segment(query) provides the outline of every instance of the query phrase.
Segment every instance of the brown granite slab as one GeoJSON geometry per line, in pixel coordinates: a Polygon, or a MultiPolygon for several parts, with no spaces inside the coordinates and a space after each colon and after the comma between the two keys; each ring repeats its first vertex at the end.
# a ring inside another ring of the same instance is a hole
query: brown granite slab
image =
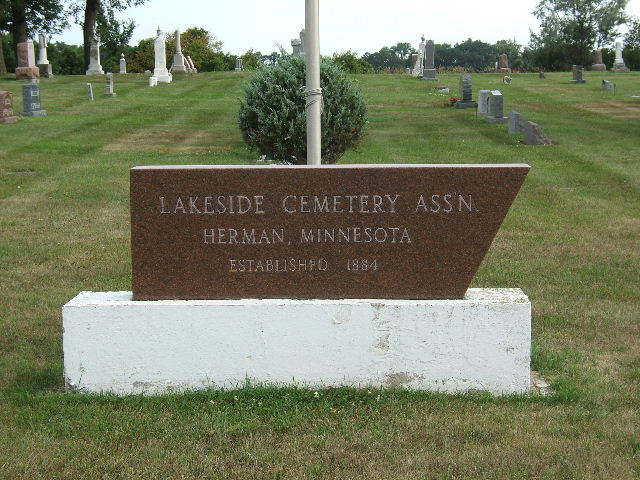
{"type": "Polygon", "coordinates": [[[530,168],[527,164],[502,165],[337,165],[317,167],[301,166],[178,166],[134,167],[131,171],[132,288],[134,299],[347,298],[431,299],[463,297],[530,168]]]}

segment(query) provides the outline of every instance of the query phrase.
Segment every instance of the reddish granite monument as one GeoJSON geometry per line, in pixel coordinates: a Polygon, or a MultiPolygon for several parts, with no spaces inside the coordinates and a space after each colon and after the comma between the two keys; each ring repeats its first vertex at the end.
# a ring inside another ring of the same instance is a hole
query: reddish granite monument
{"type": "Polygon", "coordinates": [[[14,115],[12,94],[7,91],[0,91],[0,123],[16,123],[20,118],[14,115]]]}
{"type": "Polygon", "coordinates": [[[33,42],[30,41],[18,43],[17,48],[18,57],[17,62],[18,66],[15,71],[16,79],[21,80],[26,80],[33,83],[39,81],[40,75],[40,71],[35,62],[35,55],[33,42]]]}
{"type": "Polygon", "coordinates": [[[312,298],[362,298],[419,299],[462,298],[529,171],[529,165],[337,165],[317,167],[301,166],[176,166],[136,167],[131,170],[131,191],[133,294],[135,300],[173,299],[312,298]]]}

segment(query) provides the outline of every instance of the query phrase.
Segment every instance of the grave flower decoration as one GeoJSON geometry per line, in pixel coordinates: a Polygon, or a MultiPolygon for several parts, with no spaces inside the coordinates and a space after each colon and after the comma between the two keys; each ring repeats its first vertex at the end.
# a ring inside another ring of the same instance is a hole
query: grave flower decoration
{"type": "Polygon", "coordinates": [[[456,96],[453,96],[449,97],[447,105],[449,106],[453,106],[458,102],[459,98],[456,96]]]}

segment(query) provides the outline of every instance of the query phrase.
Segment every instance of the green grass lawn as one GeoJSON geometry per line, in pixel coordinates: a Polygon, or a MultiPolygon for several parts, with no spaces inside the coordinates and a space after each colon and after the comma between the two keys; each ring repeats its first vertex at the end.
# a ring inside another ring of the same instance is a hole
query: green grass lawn
{"type": "MultiPolygon", "coordinates": [[[[368,132],[359,150],[348,152],[340,163],[529,163],[533,168],[472,284],[476,287],[520,287],[533,304],[533,365],[552,385],[554,394],[496,398],[481,393],[457,396],[396,390],[331,389],[323,391],[246,387],[233,392],[207,391],[171,396],[122,398],[64,393],[60,307],[80,291],[130,290],[129,168],[140,164],[255,164],[258,154],[245,149],[237,125],[237,110],[248,73],[201,74],[149,89],[144,75],[114,75],[117,98],[103,97],[104,77],[69,76],[41,80],[41,99],[48,116],[23,118],[16,124],[0,124],[0,479],[181,479],[210,478],[265,479],[337,478],[416,479],[639,479],[640,473],[640,97],[640,73],[585,72],[586,85],[571,85],[571,73],[513,75],[512,85],[502,85],[500,75],[474,75],[474,96],[479,88],[501,89],[505,96],[505,114],[514,109],[543,128],[556,144],[542,147],[523,146],[520,135],[508,135],[506,125],[488,125],[471,111],[444,107],[449,95],[436,92],[434,84],[405,76],[377,75],[355,77],[370,105],[368,132]],[[617,86],[616,94],[601,91],[600,80],[611,79],[617,86]],[[95,102],[87,101],[86,81],[94,82],[95,102]]],[[[15,112],[22,112],[21,83],[0,75],[0,90],[13,91],[15,112]]],[[[436,84],[450,86],[457,95],[459,75],[441,75],[436,84]]]]}

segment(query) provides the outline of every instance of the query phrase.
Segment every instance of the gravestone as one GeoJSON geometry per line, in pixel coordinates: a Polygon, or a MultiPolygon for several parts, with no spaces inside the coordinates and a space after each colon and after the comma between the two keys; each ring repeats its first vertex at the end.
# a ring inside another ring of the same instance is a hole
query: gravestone
{"type": "Polygon", "coordinates": [[[488,104],[488,108],[489,112],[485,118],[486,123],[505,123],[508,121],[508,117],[504,117],[504,100],[502,92],[498,90],[491,90],[489,93],[488,104]]]}
{"type": "Polygon", "coordinates": [[[104,74],[101,64],[100,55],[100,37],[94,34],[91,39],[90,44],[90,60],[86,75],[100,75],[104,74]]]}
{"type": "Polygon", "coordinates": [[[614,91],[615,89],[615,87],[613,83],[607,80],[602,80],[602,90],[605,91],[614,91]]]}
{"type": "Polygon", "coordinates": [[[522,125],[523,121],[522,117],[520,113],[512,110],[508,116],[508,134],[515,134],[522,133],[522,125]]]}
{"type": "Polygon", "coordinates": [[[193,61],[190,56],[186,56],[189,66],[189,73],[198,73],[198,71],[193,62],[193,61]]]}
{"type": "Polygon", "coordinates": [[[299,38],[291,39],[291,44],[293,51],[293,55],[300,56],[305,56],[305,31],[304,29],[300,31],[299,38]]]}
{"type": "Polygon", "coordinates": [[[39,33],[39,55],[37,63],[40,72],[40,76],[42,77],[53,78],[52,67],[47,57],[47,39],[45,33],[39,33]]]}
{"type": "Polygon", "coordinates": [[[503,54],[499,55],[498,65],[496,71],[503,74],[507,73],[511,73],[511,68],[509,68],[508,55],[503,53],[503,54]]]}
{"type": "Polygon", "coordinates": [[[94,99],[93,88],[91,83],[87,83],[87,89],[88,99],[91,101],[95,100],[94,99]]]}
{"type": "Polygon", "coordinates": [[[537,123],[530,121],[523,122],[524,143],[528,145],[551,145],[552,143],[548,137],[537,123]]]}
{"type": "Polygon", "coordinates": [[[243,65],[243,61],[241,57],[239,55],[236,59],[235,70],[236,72],[240,72],[244,71],[243,65]]]}
{"type": "Polygon", "coordinates": [[[421,41],[418,48],[418,53],[412,55],[412,75],[419,77],[422,77],[423,73],[424,60],[425,38],[426,37],[422,36],[421,41]]]}
{"type": "Polygon", "coordinates": [[[157,77],[153,76],[150,76],[149,79],[149,87],[154,87],[158,85],[158,81],[157,77]]]}
{"type": "Polygon", "coordinates": [[[14,115],[12,94],[7,91],[0,91],[0,123],[14,123],[18,122],[19,118],[18,116],[14,115]]]}
{"type": "Polygon", "coordinates": [[[584,67],[581,65],[573,65],[572,69],[573,73],[573,78],[572,83],[579,84],[585,83],[587,82],[583,78],[584,67]]]}
{"type": "Polygon", "coordinates": [[[546,77],[546,75],[544,71],[540,71],[539,74],[539,78],[541,79],[545,79],[546,77]]]}
{"type": "Polygon", "coordinates": [[[482,89],[484,90],[479,90],[478,95],[478,114],[485,116],[489,114],[489,96],[490,90],[486,89],[482,89]]]}
{"type": "Polygon", "coordinates": [[[478,106],[477,102],[472,100],[472,80],[471,75],[467,74],[463,74],[460,78],[459,94],[461,98],[456,103],[456,108],[461,109],[471,108],[475,108],[478,106]]]}
{"type": "Polygon", "coordinates": [[[410,75],[411,75],[411,70],[412,72],[411,68],[407,67],[406,69],[405,67],[405,74],[410,75]]]}
{"type": "Polygon", "coordinates": [[[157,36],[154,41],[154,46],[155,66],[153,76],[156,77],[159,83],[171,83],[172,79],[172,75],[168,71],[166,67],[166,50],[165,41],[161,34],[160,28],[158,26],[157,32],[157,36]]]}
{"type": "Polygon", "coordinates": [[[40,84],[25,84],[23,87],[23,107],[24,111],[19,114],[22,116],[46,116],[46,110],[41,109],[40,88],[40,84]]]}
{"type": "Polygon", "coordinates": [[[113,74],[110,72],[106,74],[106,86],[104,96],[113,97],[117,95],[114,91],[113,74]]]}
{"type": "Polygon", "coordinates": [[[19,80],[25,80],[31,83],[35,83],[39,81],[40,75],[40,71],[35,62],[35,54],[33,42],[30,41],[26,42],[21,42],[17,44],[17,67],[15,71],[16,79],[19,80]]]}
{"type": "Polygon", "coordinates": [[[121,57],[119,63],[119,73],[122,74],[126,74],[127,72],[126,65],[126,61],[124,55],[124,53],[121,53],[121,57]]]}
{"type": "Polygon", "coordinates": [[[618,72],[630,72],[629,68],[625,64],[622,54],[622,44],[620,41],[616,41],[615,48],[615,58],[613,67],[611,71],[618,72]]]}
{"type": "Polygon", "coordinates": [[[180,31],[176,29],[175,34],[175,52],[173,58],[173,63],[171,69],[171,74],[187,74],[187,67],[185,63],[185,58],[182,52],[181,47],[181,42],[180,31]]]}
{"type": "Polygon", "coordinates": [[[437,80],[435,67],[434,63],[435,47],[433,40],[428,40],[425,45],[424,54],[424,64],[422,74],[422,80],[437,80]]]}
{"type": "Polygon", "coordinates": [[[602,55],[602,49],[597,49],[593,51],[594,62],[591,67],[592,72],[593,71],[605,71],[607,70],[606,66],[603,62],[602,55]]]}
{"type": "Polygon", "coordinates": [[[135,167],[131,171],[133,299],[236,298],[462,298],[530,167],[526,166],[470,165],[430,166],[331,166],[315,167],[187,167],[135,167]]]}

